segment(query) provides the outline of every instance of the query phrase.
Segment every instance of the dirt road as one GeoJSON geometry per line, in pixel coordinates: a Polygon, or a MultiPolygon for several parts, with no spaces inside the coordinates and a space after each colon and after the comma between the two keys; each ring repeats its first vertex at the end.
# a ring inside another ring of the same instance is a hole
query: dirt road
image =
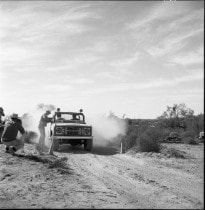
{"type": "Polygon", "coordinates": [[[176,147],[185,153],[187,158],[172,158],[162,154],[148,153],[137,153],[131,152],[124,154],[119,154],[119,151],[115,148],[95,146],[91,154],[85,151],[80,147],[61,146],[61,152],[55,152],[55,156],[43,155],[35,154],[33,145],[26,145],[24,154],[19,152],[17,156],[12,156],[4,152],[4,147],[0,144],[0,208],[104,208],[161,208],[202,209],[204,205],[203,197],[204,193],[204,176],[203,172],[204,162],[204,149],[203,145],[166,145],[169,147],[176,147]]]}

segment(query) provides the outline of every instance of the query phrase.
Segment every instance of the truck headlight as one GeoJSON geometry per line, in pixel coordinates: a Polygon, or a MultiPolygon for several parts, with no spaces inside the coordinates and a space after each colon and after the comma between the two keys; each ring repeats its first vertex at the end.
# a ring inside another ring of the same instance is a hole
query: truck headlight
{"type": "Polygon", "coordinates": [[[64,134],[64,128],[62,127],[55,127],[55,133],[56,135],[60,135],[64,134]]]}
{"type": "Polygon", "coordinates": [[[83,128],[82,129],[82,135],[89,136],[91,135],[91,128],[89,127],[85,127],[83,128]]]}

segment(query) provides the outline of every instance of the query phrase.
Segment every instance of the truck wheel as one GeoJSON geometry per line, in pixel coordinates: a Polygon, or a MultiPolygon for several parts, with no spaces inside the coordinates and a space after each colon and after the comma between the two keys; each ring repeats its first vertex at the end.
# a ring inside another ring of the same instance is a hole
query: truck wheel
{"type": "Polygon", "coordinates": [[[58,151],[59,147],[59,140],[57,139],[52,140],[55,142],[53,142],[54,146],[53,144],[53,149],[54,151],[58,151]]]}
{"type": "Polygon", "coordinates": [[[84,144],[84,149],[88,151],[91,151],[92,149],[93,143],[93,139],[87,139],[85,143],[84,144]]]}

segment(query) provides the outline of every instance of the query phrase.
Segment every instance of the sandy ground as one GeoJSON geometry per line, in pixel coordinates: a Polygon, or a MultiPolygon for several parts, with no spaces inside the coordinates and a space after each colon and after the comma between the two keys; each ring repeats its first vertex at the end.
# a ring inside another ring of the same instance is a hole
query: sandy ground
{"type": "Polygon", "coordinates": [[[62,145],[59,152],[54,152],[55,156],[36,153],[33,145],[25,144],[24,152],[18,151],[16,157],[4,152],[4,146],[0,143],[0,208],[104,208],[123,208],[170,209],[204,209],[204,145],[165,144],[167,148],[173,148],[183,151],[186,157],[182,158],[169,157],[165,154],[147,153],[136,153],[132,151],[125,154],[119,154],[119,149],[108,147],[95,146],[91,153],[84,151],[82,147],[73,147],[66,145],[62,145]]]}

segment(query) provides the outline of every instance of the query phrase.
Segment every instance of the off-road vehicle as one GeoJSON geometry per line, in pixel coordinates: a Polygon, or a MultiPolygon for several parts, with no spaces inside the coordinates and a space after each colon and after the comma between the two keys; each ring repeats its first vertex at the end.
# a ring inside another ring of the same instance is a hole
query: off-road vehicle
{"type": "Polygon", "coordinates": [[[86,124],[85,119],[85,117],[81,109],[80,112],[55,112],[54,117],[53,115],[53,120],[50,126],[49,136],[50,140],[54,139],[54,143],[53,150],[56,151],[59,149],[59,145],[64,144],[69,144],[73,146],[80,145],[84,145],[84,149],[91,152],[93,144],[92,127],[91,125],[86,124]]]}

